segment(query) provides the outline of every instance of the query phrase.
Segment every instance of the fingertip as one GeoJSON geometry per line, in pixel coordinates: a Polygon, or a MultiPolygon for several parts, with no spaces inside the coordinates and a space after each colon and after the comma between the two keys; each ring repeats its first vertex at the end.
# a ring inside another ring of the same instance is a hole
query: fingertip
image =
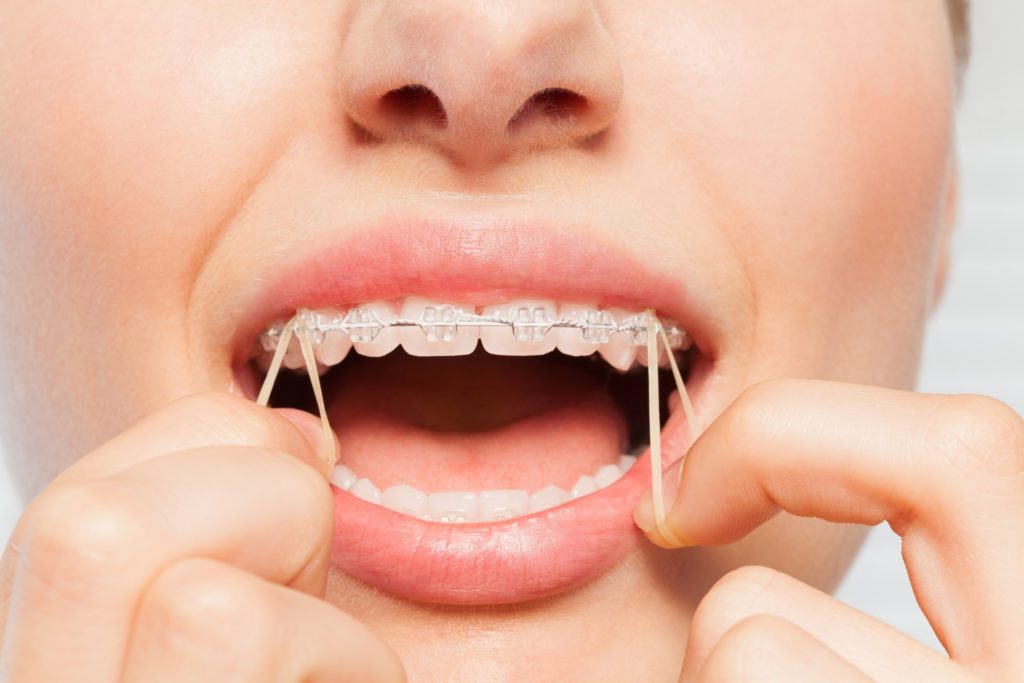
{"type": "Polygon", "coordinates": [[[654,511],[650,492],[646,492],[634,511],[634,521],[650,542],[664,549],[676,549],[688,547],[695,545],[670,526],[667,519],[664,525],[658,525],[654,511]]]}
{"type": "Polygon", "coordinates": [[[634,508],[633,517],[635,523],[653,544],[668,549],[687,547],[694,545],[677,527],[678,513],[673,516],[672,512],[676,502],[679,488],[681,462],[677,462],[662,474],[662,500],[666,519],[659,521],[655,509],[652,489],[648,489],[641,497],[634,508]]]}
{"type": "Polygon", "coordinates": [[[339,451],[339,444],[337,435],[332,432],[328,441],[320,418],[308,412],[292,408],[276,408],[272,410],[280,415],[297,427],[319,459],[320,464],[319,471],[329,477],[336,463],[336,456],[339,451]]]}
{"type": "Polygon", "coordinates": [[[650,534],[655,528],[656,524],[653,507],[651,490],[647,490],[636,504],[633,513],[633,518],[636,525],[646,534],[650,534]]]}

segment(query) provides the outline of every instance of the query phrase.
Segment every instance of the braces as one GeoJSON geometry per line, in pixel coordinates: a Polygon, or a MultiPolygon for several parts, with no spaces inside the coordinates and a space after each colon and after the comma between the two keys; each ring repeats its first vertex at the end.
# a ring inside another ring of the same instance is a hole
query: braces
{"type": "MultiPolygon", "coordinates": [[[[445,305],[426,308],[420,319],[400,318],[382,321],[375,311],[355,307],[343,314],[334,315],[303,309],[291,320],[274,323],[260,335],[259,346],[265,352],[272,352],[277,349],[288,326],[298,318],[311,335],[313,344],[321,343],[325,334],[334,331],[341,331],[350,337],[353,342],[371,342],[386,328],[420,327],[429,341],[453,341],[461,327],[511,327],[515,340],[523,342],[539,341],[553,328],[580,329],[585,342],[597,344],[609,343],[612,334],[628,334],[633,345],[642,347],[647,344],[649,314],[645,313],[633,315],[618,324],[608,310],[595,309],[586,311],[584,319],[572,318],[552,318],[543,307],[520,307],[510,316],[487,315],[468,312],[455,306],[445,305]]],[[[673,350],[686,350],[691,344],[686,334],[674,321],[658,324],[667,338],[667,347],[673,350]]]]}
{"type": "MultiPolygon", "coordinates": [[[[337,447],[327,414],[313,350],[312,333],[317,332],[321,334],[335,327],[319,328],[322,316],[304,308],[293,318],[281,324],[275,336],[274,354],[256,402],[261,406],[266,407],[283,362],[286,350],[294,334],[298,339],[318,408],[324,440],[329,449],[327,464],[328,474],[338,461],[337,447]]],[[[687,544],[668,527],[663,495],[663,474],[659,395],[659,369],[654,363],[648,366],[649,434],[651,457],[652,494],[656,528],[662,538],[679,548],[687,544]]],[[[649,358],[657,356],[659,339],[664,346],[694,442],[701,431],[672,349],[670,332],[651,309],[644,313],[643,343],[646,347],[649,358]]],[[[512,322],[488,316],[474,316],[491,320],[494,325],[512,322]]],[[[420,322],[397,320],[391,324],[400,323],[404,326],[420,325],[420,322]]],[[[639,332],[639,329],[617,326],[616,331],[639,332]]],[[[576,323],[561,325],[567,327],[581,327],[576,323]]],[[[677,481],[677,486],[682,480],[682,466],[677,481]]]]}

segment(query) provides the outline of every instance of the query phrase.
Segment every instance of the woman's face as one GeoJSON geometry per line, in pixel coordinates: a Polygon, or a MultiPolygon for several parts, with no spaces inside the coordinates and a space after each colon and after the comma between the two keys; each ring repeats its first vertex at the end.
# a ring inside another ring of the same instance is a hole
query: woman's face
{"type": "MultiPolygon", "coordinates": [[[[213,388],[252,392],[238,368],[262,325],[303,305],[348,304],[413,295],[479,305],[529,298],[659,309],[687,325],[703,359],[691,377],[698,416],[706,425],[752,382],[780,376],[816,377],[901,387],[914,384],[923,327],[937,285],[952,196],[951,137],[955,68],[945,5],[935,0],[729,0],[658,1],[430,0],[178,3],[177,2],[7,3],[0,9],[0,249],[4,450],[26,497],[91,448],[175,396],[213,388]]],[[[633,680],[675,669],[692,607],[715,577],[743,563],[773,565],[826,589],[834,586],[859,543],[861,531],[783,516],[731,548],[664,552],[634,538],[608,571],[539,599],[502,606],[431,606],[376,590],[337,570],[328,598],[384,634],[411,670],[479,680],[522,680],[530,669],[615,672],[626,660],[633,680]]],[[[528,359],[512,384],[503,365],[492,378],[501,388],[473,394],[480,413],[462,432],[445,414],[490,366],[474,357],[416,385],[419,361],[382,360],[388,372],[352,374],[357,397],[334,408],[341,445],[370,468],[429,468],[442,480],[462,466],[497,471],[508,457],[526,476],[543,477],[621,437],[622,419],[569,372],[554,403],[528,359]]]]}

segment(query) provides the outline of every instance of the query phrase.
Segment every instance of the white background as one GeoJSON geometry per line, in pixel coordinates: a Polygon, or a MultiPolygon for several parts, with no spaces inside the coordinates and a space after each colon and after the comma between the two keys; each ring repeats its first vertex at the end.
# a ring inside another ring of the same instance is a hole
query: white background
{"type": "MultiPolygon", "coordinates": [[[[974,4],[974,54],[960,115],[959,144],[963,184],[961,225],[955,239],[953,272],[946,299],[932,323],[924,360],[921,389],[925,391],[985,393],[999,397],[1024,413],[1024,185],[1024,34],[1024,4],[1018,0],[990,0],[974,4]]],[[[899,556],[899,540],[886,528],[875,529],[838,595],[844,600],[937,647],[929,627],[916,608],[899,556]]],[[[4,471],[0,475],[0,538],[6,538],[17,516],[18,505],[4,471]]]]}

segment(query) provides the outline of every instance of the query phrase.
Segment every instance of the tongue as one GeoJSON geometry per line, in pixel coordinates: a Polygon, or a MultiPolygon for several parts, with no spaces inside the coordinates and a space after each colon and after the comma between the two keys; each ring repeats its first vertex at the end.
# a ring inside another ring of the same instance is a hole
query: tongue
{"type": "Polygon", "coordinates": [[[593,474],[602,464],[617,463],[627,441],[626,419],[616,406],[607,384],[606,367],[553,353],[542,357],[515,358],[491,356],[480,351],[465,357],[413,358],[399,350],[377,360],[352,355],[327,378],[328,416],[340,440],[342,462],[383,489],[402,482],[428,492],[452,490],[523,489],[533,492],[552,483],[568,490],[582,474],[593,474]]]}

